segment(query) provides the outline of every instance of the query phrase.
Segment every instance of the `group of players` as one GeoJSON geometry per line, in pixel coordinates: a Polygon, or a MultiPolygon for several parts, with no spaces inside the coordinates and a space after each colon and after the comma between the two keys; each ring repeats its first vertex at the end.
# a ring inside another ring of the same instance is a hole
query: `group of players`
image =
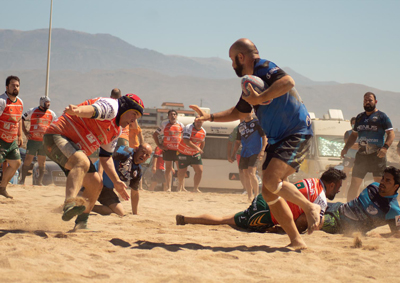
{"type": "MultiPolygon", "coordinates": [[[[225,111],[208,114],[195,105],[189,106],[199,114],[192,126],[201,131],[201,123],[205,121],[225,122],[245,119],[253,109],[268,140],[262,178],[262,191],[247,210],[232,216],[220,218],[208,215],[198,217],[176,216],[177,224],[218,224],[225,223],[244,228],[270,229],[278,224],[288,234],[292,248],[307,248],[299,232],[306,230],[310,233],[319,228],[329,232],[340,232],[349,227],[358,228],[364,231],[388,223],[394,234],[398,236],[400,227],[400,210],[397,200],[397,191],[400,184],[400,171],[393,167],[385,168],[380,177],[380,183],[372,183],[356,198],[345,204],[328,205],[326,198],[333,199],[347,175],[336,169],[329,169],[319,179],[307,179],[295,184],[288,182],[286,178],[298,170],[309,149],[312,133],[310,116],[294,86],[294,80],[271,61],[260,58],[257,48],[250,40],[243,38],[236,41],[229,50],[232,66],[238,76],[254,75],[262,79],[269,88],[258,94],[250,85],[248,96],[242,95],[235,106],[225,111]]],[[[150,157],[153,148],[144,142],[136,150],[126,146],[116,147],[121,130],[134,123],[143,115],[144,103],[137,95],[128,94],[117,99],[109,98],[94,98],[77,105],[69,105],[61,116],[52,122],[43,133],[43,144],[46,155],[60,166],[67,175],[66,192],[62,218],[66,222],[76,217],[75,228],[86,228],[88,218],[106,183],[105,176],[123,199],[128,200],[129,196],[126,190],[126,181],[131,186],[132,212],[137,212],[138,194],[137,183],[141,173],[140,164],[150,157]],[[97,167],[87,158],[100,147],[97,167]]],[[[6,91],[0,98],[0,119],[1,143],[0,162],[6,161],[9,165],[3,172],[3,178],[0,187],[0,195],[11,197],[6,190],[7,183],[21,163],[18,148],[22,141],[22,126],[19,122],[23,112],[23,102],[18,98],[19,88],[19,78],[11,76],[6,81],[6,91]]],[[[170,174],[170,165],[179,154],[175,152],[181,144],[186,147],[183,154],[195,159],[194,151],[201,154],[204,143],[192,144],[177,142],[175,134],[168,136],[164,130],[164,144],[159,143],[158,136],[168,124],[162,126],[153,136],[158,147],[163,150],[166,163],[166,179],[170,174]]],[[[355,127],[342,153],[345,154],[361,131],[375,132],[374,127],[355,127]]],[[[384,155],[390,143],[379,147],[378,154],[384,155]]],[[[199,140],[206,134],[200,131],[199,140]]]]}

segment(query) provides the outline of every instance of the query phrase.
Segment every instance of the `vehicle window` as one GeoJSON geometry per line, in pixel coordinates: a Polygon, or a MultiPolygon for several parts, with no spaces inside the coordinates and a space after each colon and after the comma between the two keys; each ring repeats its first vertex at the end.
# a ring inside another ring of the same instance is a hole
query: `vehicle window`
{"type": "Polygon", "coordinates": [[[322,157],[340,157],[341,153],[342,150],[345,144],[342,136],[317,136],[318,150],[319,156],[322,157]]]}
{"type": "Polygon", "coordinates": [[[228,137],[222,137],[206,136],[206,140],[205,145],[204,152],[202,156],[203,159],[214,159],[227,160],[227,149],[228,137]]]}

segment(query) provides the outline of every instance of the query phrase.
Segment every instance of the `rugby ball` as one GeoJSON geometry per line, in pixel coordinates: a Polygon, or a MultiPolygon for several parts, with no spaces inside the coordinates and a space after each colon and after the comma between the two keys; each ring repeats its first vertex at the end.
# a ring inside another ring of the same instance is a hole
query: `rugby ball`
{"type": "MultiPolygon", "coordinates": [[[[242,78],[241,82],[242,94],[243,97],[248,97],[250,94],[249,86],[251,83],[251,85],[256,92],[259,93],[263,92],[264,90],[268,88],[268,85],[260,78],[256,76],[250,75],[246,75],[242,78]]],[[[273,100],[269,100],[262,103],[260,104],[262,105],[266,105],[270,104],[273,100]]]]}

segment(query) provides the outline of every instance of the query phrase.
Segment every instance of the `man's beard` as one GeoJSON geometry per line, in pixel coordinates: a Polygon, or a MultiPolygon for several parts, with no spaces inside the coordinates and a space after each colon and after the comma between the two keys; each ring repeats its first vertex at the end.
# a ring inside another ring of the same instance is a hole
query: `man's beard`
{"type": "Polygon", "coordinates": [[[19,91],[15,89],[12,93],[8,92],[7,93],[12,96],[16,96],[14,97],[18,96],[19,92],[19,91]]]}
{"type": "Polygon", "coordinates": [[[238,77],[242,77],[243,76],[242,71],[243,73],[243,65],[241,64],[240,63],[237,55],[235,58],[235,60],[236,68],[234,68],[235,72],[236,73],[238,77]]]}
{"type": "Polygon", "coordinates": [[[364,105],[364,110],[368,112],[371,112],[375,110],[376,106],[377,105],[364,105]]]}

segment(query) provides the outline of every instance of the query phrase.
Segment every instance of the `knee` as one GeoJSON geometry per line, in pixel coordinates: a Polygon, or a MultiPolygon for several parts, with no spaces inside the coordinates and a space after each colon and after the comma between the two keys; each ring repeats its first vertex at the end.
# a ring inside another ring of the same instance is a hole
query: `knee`
{"type": "Polygon", "coordinates": [[[271,193],[276,194],[281,190],[283,184],[282,180],[278,179],[271,179],[265,180],[267,179],[263,178],[263,191],[266,190],[271,193]]]}

